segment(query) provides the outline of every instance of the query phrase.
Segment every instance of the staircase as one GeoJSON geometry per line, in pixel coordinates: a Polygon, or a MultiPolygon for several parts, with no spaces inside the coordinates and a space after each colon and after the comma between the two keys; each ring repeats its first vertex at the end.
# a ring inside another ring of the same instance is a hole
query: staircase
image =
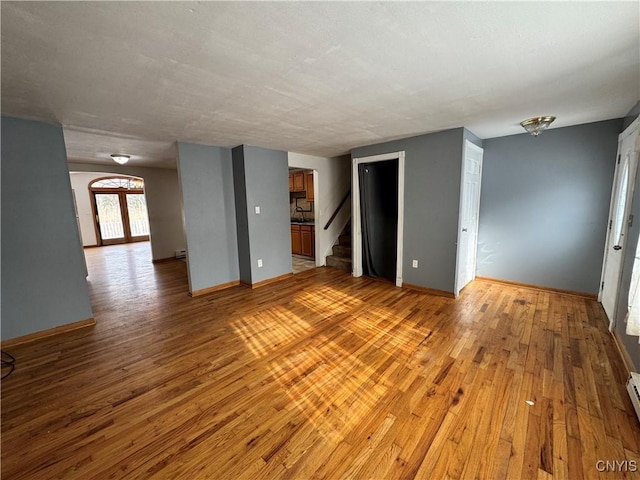
{"type": "Polygon", "coordinates": [[[349,222],[339,237],[337,242],[334,245],[332,251],[333,254],[326,257],[326,266],[332,267],[344,270],[350,273],[352,272],[352,260],[351,237],[351,224],[349,222]]]}

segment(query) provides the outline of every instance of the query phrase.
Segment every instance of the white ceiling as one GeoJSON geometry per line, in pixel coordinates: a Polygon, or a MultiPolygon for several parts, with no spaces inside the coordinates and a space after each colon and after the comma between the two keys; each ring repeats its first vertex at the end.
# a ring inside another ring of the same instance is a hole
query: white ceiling
{"type": "Polygon", "coordinates": [[[353,147],[461,126],[484,138],[521,133],[520,120],[537,115],[557,115],[553,128],[624,116],[640,97],[640,15],[638,2],[508,2],[353,2],[176,2],[1,2],[2,41],[2,114],[58,122],[64,126],[69,160],[110,164],[110,153],[130,153],[132,165],[174,166],[176,140],[231,147],[241,144],[326,156],[348,153],[353,147]]]}

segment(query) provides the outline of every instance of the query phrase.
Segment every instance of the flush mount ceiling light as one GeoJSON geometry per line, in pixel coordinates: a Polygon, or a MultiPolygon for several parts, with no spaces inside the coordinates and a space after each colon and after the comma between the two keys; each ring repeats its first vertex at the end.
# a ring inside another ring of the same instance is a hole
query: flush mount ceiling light
{"type": "Polygon", "coordinates": [[[554,116],[545,116],[543,117],[536,117],[525,120],[520,123],[523,128],[533,136],[537,137],[543,131],[557,118],[554,116]]]}
{"type": "Polygon", "coordinates": [[[119,154],[111,154],[112,159],[117,163],[121,165],[125,164],[129,161],[130,157],[129,155],[119,154]]]}

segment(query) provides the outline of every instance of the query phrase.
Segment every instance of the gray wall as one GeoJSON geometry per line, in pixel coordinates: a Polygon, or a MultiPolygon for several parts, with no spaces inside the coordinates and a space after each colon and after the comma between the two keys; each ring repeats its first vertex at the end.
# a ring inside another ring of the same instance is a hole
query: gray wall
{"type": "Polygon", "coordinates": [[[182,195],[183,212],[188,254],[187,259],[189,278],[189,287],[192,292],[239,280],[235,209],[231,155],[231,151],[226,148],[178,142],[178,171],[182,195]]]}
{"type": "Polygon", "coordinates": [[[464,140],[468,140],[478,146],[482,148],[483,146],[483,140],[478,137],[470,131],[464,127],[463,132],[463,138],[464,140]]]}
{"type": "MultiPolygon", "coordinates": [[[[149,220],[152,260],[158,260],[174,257],[176,250],[185,248],[186,244],[184,228],[182,219],[181,198],[177,170],[173,169],[142,167],[122,166],[115,164],[111,166],[76,163],[69,163],[69,171],[90,172],[102,172],[136,176],[143,178],[145,183],[145,191],[149,220]]],[[[76,197],[81,193],[76,191],[76,197]]]]}
{"type": "Polygon", "coordinates": [[[233,149],[234,175],[234,184],[238,201],[237,225],[242,275],[242,281],[252,284],[292,272],[288,182],[288,161],[287,152],[243,145],[233,149]],[[263,268],[257,268],[257,259],[263,259],[263,268]],[[260,206],[261,214],[255,214],[255,206],[260,206]],[[247,242],[249,251],[246,256],[247,242]]]}
{"type": "Polygon", "coordinates": [[[623,125],[622,130],[626,129],[640,114],[640,102],[639,100],[626,115],[623,120],[623,125]]]}
{"type": "Polygon", "coordinates": [[[405,151],[405,190],[403,276],[403,282],[424,287],[432,288],[448,292],[455,292],[456,248],[459,208],[461,166],[465,129],[458,128],[450,130],[374,145],[356,148],[350,154],[355,158],[399,151],[405,151]],[[419,268],[415,269],[411,267],[413,258],[419,260],[419,268]]]}
{"type": "Polygon", "coordinates": [[[484,140],[484,157],[480,214],[478,260],[478,275],[529,284],[594,294],[598,294],[618,135],[623,124],[620,119],[548,130],[537,138],[524,134],[484,140]]]}
{"type": "Polygon", "coordinates": [[[1,119],[2,146],[1,183],[2,245],[1,258],[2,340],[8,339],[91,318],[92,314],[87,285],[84,258],[75,216],[63,134],[60,126],[5,117],[1,119]]]}

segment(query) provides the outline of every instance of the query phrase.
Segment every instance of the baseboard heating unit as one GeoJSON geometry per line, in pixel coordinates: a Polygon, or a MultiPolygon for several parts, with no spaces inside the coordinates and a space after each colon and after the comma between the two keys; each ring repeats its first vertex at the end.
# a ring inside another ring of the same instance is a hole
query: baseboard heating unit
{"type": "Polygon", "coordinates": [[[627,390],[629,394],[634,408],[637,416],[640,422],[640,374],[635,372],[631,372],[628,379],[627,384],[627,390]]]}

